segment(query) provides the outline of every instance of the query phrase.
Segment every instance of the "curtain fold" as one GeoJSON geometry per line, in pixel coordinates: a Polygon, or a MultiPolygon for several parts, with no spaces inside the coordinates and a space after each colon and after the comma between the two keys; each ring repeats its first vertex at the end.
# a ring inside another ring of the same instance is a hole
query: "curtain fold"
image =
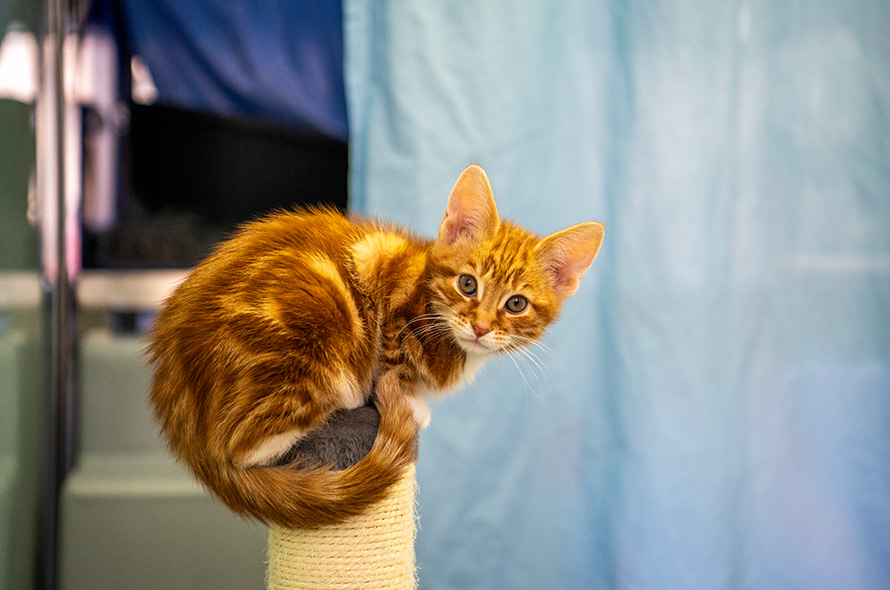
{"type": "Polygon", "coordinates": [[[344,2],[347,102],[349,111],[352,203],[357,209],[435,234],[451,185],[464,165],[477,160],[488,170],[501,214],[542,235],[589,218],[607,223],[605,245],[579,290],[533,357],[492,361],[469,389],[434,404],[432,426],[422,434],[419,468],[421,520],[417,547],[422,588],[890,588],[890,67],[890,10],[883,2],[737,1],[705,6],[665,0],[594,3],[578,0],[518,7],[506,1],[365,2],[344,2]]]}

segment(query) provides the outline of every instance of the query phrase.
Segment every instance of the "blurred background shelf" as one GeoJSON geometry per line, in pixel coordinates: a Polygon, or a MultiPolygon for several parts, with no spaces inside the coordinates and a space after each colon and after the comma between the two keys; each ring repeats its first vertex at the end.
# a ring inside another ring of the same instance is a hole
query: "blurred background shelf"
{"type": "MultiPolygon", "coordinates": [[[[264,588],[266,527],[235,516],[207,494],[184,468],[175,462],[165,448],[148,403],[149,372],[143,355],[144,337],[137,334],[114,334],[101,328],[84,333],[80,342],[80,387],[78,460],[62,487],[60,587],[66,590],[127,587],[133,589],[264,588]]],[[[147,274],[92,278],[84,282],[88,289],[117,282],[131,286],[147,283],[147,274]]],[[[168,283],[162,280],[140,295],[161,294],[168,283]]]]}

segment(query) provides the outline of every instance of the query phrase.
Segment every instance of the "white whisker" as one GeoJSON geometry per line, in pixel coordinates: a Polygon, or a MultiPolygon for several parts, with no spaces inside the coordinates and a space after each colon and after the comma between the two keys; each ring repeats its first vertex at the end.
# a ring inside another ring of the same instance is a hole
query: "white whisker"
{"type": "Polygon", "coordinates": [[[508,351],[507,356],[513,363],[517,370],[526,388],[534,393],[540,398],[540,394],[534,392],[527,379],[522,368],[517,361],[513,353],[508,351]]]}
{"type": "Polygon", "coordinates": [[[534,367],[533,373],[540,388],[543,390],[542,378],[546,383],[547,370],[547,366],[533,355],[528,348],[519,351],[521,357],[524,358],[529,365],[534,367]]]}
{"type": "Polygon", "coordinates": [[[547,365],[542,358],[535,354],[532,346],[522,348],[522,353],[529,357],[535,364],[540,367],[542,371],[547,368],[547,365]]]}
{"type": "Polygon", "coordinates": [[[396,337],[400,336],[406,329],[414,329],[410,327],[417,322],[426,321],[433,321],[429,326],[421,326],[420,331],[422,331],[428,328],[441,325],[444,321],[444,319],[440,313],[426,313],[415,317],[408,321],[399,331],[396,335],[396,337]]]}
{"type": "Polygon", "coordinates": [[[544,361],[531,350],[536,349],[541,351],[554,361],[561,367],[564,367],[559,357],[554,350],[539,340],[519,335],[514,335],[513,338],[518,341],[516,348],[520,348],[526,351],[540,361],[544,361]]]}
{"type": "Polygon", "coordinates": [[[546,368],[546,363],[542,362],[544,361],[534,353],[531,348],[523,348],[519,351],[525,356],[543,373],[546,368]]]}

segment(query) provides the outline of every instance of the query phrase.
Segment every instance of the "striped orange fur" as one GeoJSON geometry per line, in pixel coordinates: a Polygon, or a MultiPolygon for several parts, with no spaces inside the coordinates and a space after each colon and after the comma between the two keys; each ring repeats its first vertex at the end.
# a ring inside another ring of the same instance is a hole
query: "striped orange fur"
{"type": "Polygon", "coordinates": [[[465,382],[487,357],[533,343],[556,317],[596,255],[605,232],[598,222],[582,223],[542,239],[498,216],[489,181],[481,167],[473,164],[462,173],[451,193],[437,239],[422,239],[399,227],[324,210],[278,213],[247,225],[194,270],[166,302],[157,319],[148,351],[154,370],[150,399],[173,451],[207,487],[235,512],[285,526],[310,527],[341,521],[382,498],[413,459],[416,429],[430,419],[423,397],[444,393],[465,382]],[[335,410],[360,407],[373,390],[382,417],[372,450],[357,465],[342,471],[273,465],[302,435],[324,423],[335,410]]]}

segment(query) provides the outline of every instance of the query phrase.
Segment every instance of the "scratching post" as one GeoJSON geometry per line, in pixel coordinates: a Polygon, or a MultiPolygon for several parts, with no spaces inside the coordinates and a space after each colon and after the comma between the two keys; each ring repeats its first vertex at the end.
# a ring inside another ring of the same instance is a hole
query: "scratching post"
{"type": "Polygon", "coordinates": [[[340,524],[325,526],[318,529],[289,529],[274,525],[270,527],[268,542],[268,566],[266,580],[267,590],[316,590],[320,589],[341,590],[407,590],[417,588],[414,543],[416,528],[415,505],[415,469],[413,464],[401,480],[391,489],[388,497],[369,508],[363,513],[340,524]]]}
{"type": "MultiPolygon", "coordinates": [[[[398,482],[392,486],[384,499],[344,522],[312,529],[291,529],[271,524],[268,539],[268,565],[266,575],[266,590],[412,590],[417,588],[414,545],[416,530],[415,496],[416,470],[413,462],[398,482]]],[[[372,404],[355,410],[338,412],[323,426],[304,437],[283,460],[313,466],[326,465],[336,469],[348,468],[362,458],[373,445],[380,421],[379,412],[372,404]]]]}

